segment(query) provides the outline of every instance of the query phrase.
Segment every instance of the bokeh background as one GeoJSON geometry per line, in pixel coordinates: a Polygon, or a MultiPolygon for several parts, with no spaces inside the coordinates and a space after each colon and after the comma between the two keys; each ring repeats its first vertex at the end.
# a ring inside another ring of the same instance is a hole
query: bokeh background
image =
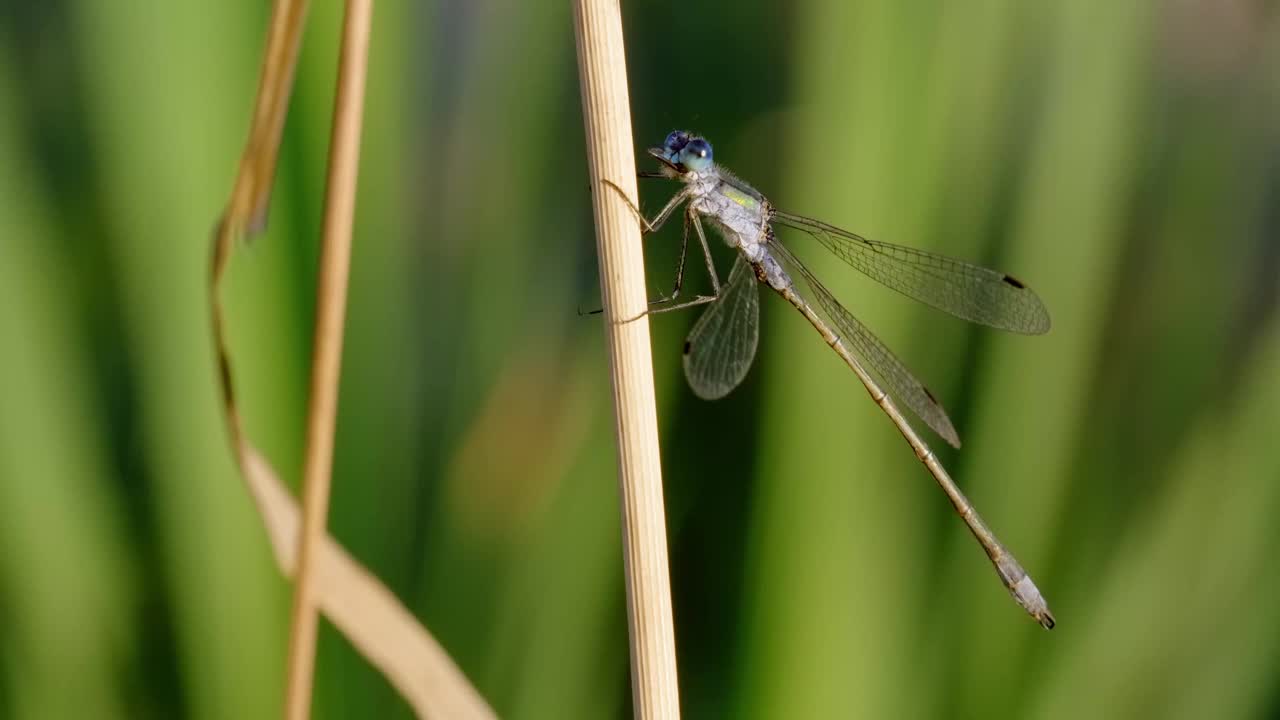
{"type": "MultiPolygon", "coordinates": [[[[945,464],[1048,595],[1060,626],[1047,634],[1014,605],[943,496],[847,370],[785,302],[765,295],[761,353],[744,386],[720,403],[699,402],[683,384],[679,346],[695,314],[666,314],[653,321],[682,701],[686,717],[870,717],[1193,718],[1280,717],[1280,378],[1280,6],[1259,0],[625,2],[636,148],[683,127],[709,136],[719,159],[783,206],[872,236],[969,258],[1018,274],[1043,296],[1055,323],[1049,335],[1026,339],[968,326],[877,287],[799,236],[791,245],[942,398],[966,443],[958,452],[931,438],[945,464]]],[[[275,570],[265,535],[234,468],[219,415],[205,291],[210,231],[230,189],[250,114],[269,7],[265,0],[214,2],[0,1],[0,717],[272,718],[281,708],[290,588],[275,570]]],[[[628,658],[609,379],[600,317],[580,317],[600,301],[569,2],[379,2],[377,6],[336,457],[331,531],[420,617],[504,718],[630,717],[628,658]]],[[[237,376],[249,434],[292,484],[300,474],[320,206],[341,8],[331,1],[312,8],[267,232],[235,256],[226,290],[237,376]]],[[[407,717],[410,710],[339,634],[324,626],[318,663],[316,717],[407,717]]],[[[648,241],[648,279],[655,296],[671,285],[679,227],[648,241]]],[[[674,188],[646,180],[643,206],[656,210],[674,188]]]]}

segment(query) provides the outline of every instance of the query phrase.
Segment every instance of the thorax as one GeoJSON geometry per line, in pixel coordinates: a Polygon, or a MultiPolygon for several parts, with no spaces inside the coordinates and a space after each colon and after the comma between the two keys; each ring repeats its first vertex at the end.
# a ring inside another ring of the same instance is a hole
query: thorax
{"type": "Polygon", "coordinates": [[[728,245],[741,250],[750,259],[754,261],[758,259],[765,243],[769,211],[768,201],[751,187],[732,177],[716,173],[705,175],[689,183],[692,189],[690,208],[716,228],[728,245]]]}

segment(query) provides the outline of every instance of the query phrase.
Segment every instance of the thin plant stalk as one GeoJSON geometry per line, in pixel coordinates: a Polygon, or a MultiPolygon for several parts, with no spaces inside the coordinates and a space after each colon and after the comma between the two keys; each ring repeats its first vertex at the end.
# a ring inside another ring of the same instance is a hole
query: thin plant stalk
{"type": "Polygon", "coordinates": [[[328,511],[342,346],[358,173],[360,142],[373,0],[347,0],[345,11],[330,150],[322,234],[303,485],[303,512],[290,635],[285,717],[302,720],[310,715],[318,614],[316,569],[328,511]]]}
{"type": "MultiPolygon", "coordinates": [[[[266,219],[282,128],[288,105],[305,18],[306,0],[275,0],[253,120],[230,199],[213,235],[209,292],[212,328],[227,427],[241,475],[257,507],[281,573],[292,579],[297,571],[301,512],[286,486],[242,431],[219,288],[233,249],[246,232],[260,231],[266,219]]],[[[332,538],[325,535],[312,564],[318,608],[369,662],[385,675],[419,716],[492,720],[496,715],[433,636],[396,597],[332,538]]]]}
{"type": "Polygon", "coordinates": [[[574,4],[575,33],[597,241],[603,307],[611,362],[617,438],[634,717],[643,719],[680,717],[661,470],[647,306],[640,226],[627,200],[636,196],[636,175],[620,8],[616,0],[576,0],[574,4]]]}

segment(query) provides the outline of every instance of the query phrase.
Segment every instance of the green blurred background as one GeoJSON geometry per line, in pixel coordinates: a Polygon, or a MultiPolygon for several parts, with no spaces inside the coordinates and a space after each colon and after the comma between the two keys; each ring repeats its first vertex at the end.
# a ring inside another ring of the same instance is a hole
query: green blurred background
{"type": "MultiPolygon", "coordinates": [[[[625,3],[636,148],[658,143],[674,127],[705,133],[722,161],[783,206],[875,237],[974,259],[1021,276],[1045,299],[1055,323],[1050,335],[1025,339],[965,325],[876,286],[798,237],[792,247],[940,395],[966,443],[960,452],[931,437],[946,466],[1047,593],[1060,625],[1048,634],[1020,612],[934,484],[849,372],[786,303],[765,295],[762,352],[743,387],[718,404],[694,399],[680,374],[680,343],[695,314],[663,314],[653,322],[682,702],[687,717],[1280,717],[1280,312],[1280,6],[1259,0],[806,2],[625,3]]],[[[272,718],[281,709],[289,587],[274,568],[265,534],[230,459],[217,399],[205,293],[209,234],[230,190],[250,114],[269,7],[265,0],[218,2],[0,1],[0,718],[272,718]]],[[[630,697],[610,388],[601,319],[576,313],[600,303],[569,2],[470,2],[377,4],[330,525],[334,534],[423,620],[504,718],[629,717],[630,697]]],[[[331,1],[312,7],[267,233],[236,255],[225,290],[247,431],[289,483],[300,475],[320,209],[341,8],[331,1]]],[[[316,717],[407,717],[410,710],[338,633],[324,626],[318,662],[316,717]]],[[[649,284],[655,296],[671,285],[679,228],[676,222],[648,244],[649,284]]],[[[674,188],[651,180],[640,189],[646,210],[657,209],[674,188]]]]}

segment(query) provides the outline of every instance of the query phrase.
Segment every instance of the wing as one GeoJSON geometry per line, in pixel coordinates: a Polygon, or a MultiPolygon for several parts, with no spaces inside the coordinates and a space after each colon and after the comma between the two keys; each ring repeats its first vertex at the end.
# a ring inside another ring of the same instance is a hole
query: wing
{"type": "Polygon", "coordinates": [[[793,278],[798,276],[804,279],[819,314],[825,318],[839,338],[883,384],[886,391],[900,401],[940,436],[955,448],[960,446],[959,437],[947,414],[935,397],[872,332],[838,302],[834,297],[792,253],[775,240],[769,243],[769,251],[781,261],[793,278]]]}
{"type": "Polygon", "coordinates": [[[772,221],[803,231],[812,236],[838,257],[862,273],[888,287],[935,308],[969,321],[1012,332],[1026,334],[1043,334],[1049,330],[1050,320],[1047,310],[1037,295],[1020,281],[1010,275],[942,255],[868,239],[816,220],[775,211],[772,221]]]}
{"type": "Polygon", "coordinates": [[[758,345],[758,318],[759,292],[753,268],[743,256],[739,255],[718,298],[700,317],[686,339],[683,362],[686,376],[692,390],[700,398],[710,400],[722,398],[742,382],[751,365],[758,345]]]}

